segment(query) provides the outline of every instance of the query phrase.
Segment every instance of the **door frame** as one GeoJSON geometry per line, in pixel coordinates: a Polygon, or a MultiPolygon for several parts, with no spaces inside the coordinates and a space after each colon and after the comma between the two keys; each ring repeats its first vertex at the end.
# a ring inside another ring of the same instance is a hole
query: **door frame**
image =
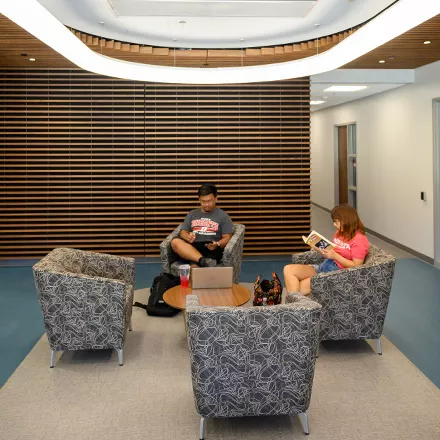
{"type": "MultiPolygon", "coordinates": [[[[359,150],[358,137],[358,122],[356,121],[334,124],[333,133],[333,141],[334,149],[333,147],[334,155],[334,202],[333,206],[339,205],[339,165],[338,142],[338,128],[342,126],[347,126],[347,150],[348,148],[348,126],[353,124],[356,125],[356,137],[357,155],[359,150]]],[[[347,163],[348,161],[348,150],[347,152],[347,163]]],[[[358,162],[355,167],[358,168],[358,162]]],[[[357,200],[359,203],[359,199],[357,196],[357,200]]],[[[348,162],[347,164],[347,170],[348,168],[348,162]]],[[[359,177],[359,175],[356,176],[359,177]]]]}
{"type": "Polygon", "coordinates": [[[440,113],[440,98],[433,99],[433,174],[433,195],[434,227],[434,266],[440,268],[440,187],[440,113]]]}

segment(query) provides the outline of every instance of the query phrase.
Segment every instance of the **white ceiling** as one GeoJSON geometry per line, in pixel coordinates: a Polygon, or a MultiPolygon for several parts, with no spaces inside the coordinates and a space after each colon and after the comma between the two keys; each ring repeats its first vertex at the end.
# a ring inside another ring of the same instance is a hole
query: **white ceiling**
{"type": "Polygon", "coordinates": [[[393,70],[377,69],[339,69],[332,71],[317,75],[311,76],[311,100],[322,100],[326,101],[325,103],[311,106],[312,112],[344,103],[364,98],[379,93],[409,84],[414,82],[414,70],[410,69],[397,69],[393,70]],[[325,92],[324,90],[333,85],[364,85],[368,88],[354,92],[325,92]]]}
{"type": "Polygon", "coordinates": [[[156,46],[191,48],[231,48],[275,45],[307,40],[349,29],[373,17],[396,0],[154,0],[39,0],[39,2],[64,24],[84,32],[112,39],[156,46]]]}

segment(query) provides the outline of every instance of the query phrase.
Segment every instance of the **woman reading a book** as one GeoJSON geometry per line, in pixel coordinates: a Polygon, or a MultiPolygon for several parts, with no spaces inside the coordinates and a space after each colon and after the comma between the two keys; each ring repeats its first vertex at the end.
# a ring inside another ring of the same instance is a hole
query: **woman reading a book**
{"type": "MultiPolygon", "coordinates": [[[[332,245],[322,249],[320,244],[318,248],[312,244],[311,247],[322,254],[326,259],[319,265],[308,265],[292,264],[284,266],[284,277],[286,288],[288,292],[298,292],[304,295],[308,295],[311,293],[310,284],[310,278],[318,273],[327,272],[338,270],[361,265],[364,261],[368,252],[369,244],[364,227],[355,209],[348,205],[337,205],[331,212],[331,217],[336,230],[332,240],[332,245]]],[[[316,244],[323,243],[322,239],[316,244]]]]}

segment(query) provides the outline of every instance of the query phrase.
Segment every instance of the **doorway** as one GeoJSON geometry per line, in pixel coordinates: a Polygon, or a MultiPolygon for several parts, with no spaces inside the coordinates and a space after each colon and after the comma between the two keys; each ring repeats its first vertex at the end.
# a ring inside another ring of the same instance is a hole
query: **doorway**
{"type": "Polygon", "coordinates": [[[440,98],[433,100],[433,112],[434,146],[433,164],[434,166],[434,199],[433,197],[434,204],[433,208],[434,212],[434,263],[435,267],[440,268],[440,98]]]}
{"type": "Polygon", "coordinates": [[[336,132],[336,146],[335,151],[336,155],[336,159],[335,187],[336,189],[335,194],[336,204],[348,204],[357,209],[358,200],[357,195],[357,156],[356,133],[356,123],[335,126],[336,132]]]}

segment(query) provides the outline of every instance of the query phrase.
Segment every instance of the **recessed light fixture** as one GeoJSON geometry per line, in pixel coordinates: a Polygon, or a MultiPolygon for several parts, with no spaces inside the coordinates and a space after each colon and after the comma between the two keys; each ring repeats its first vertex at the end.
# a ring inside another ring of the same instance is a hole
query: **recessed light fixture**
{"type": "Polygon", "coordinates": [[[388,60],[394,60],[395,57],[394,56],[390,56],[389,58],[388,56],[388,60]]]}
{"type": "Polygon", "coordinates": [[[37,0],[15,1],[2,0],[0,4],[0,13],[4,15],[82,69],[102,75],[132,80],[167,83],[200,84],[227,84],[282,80],[314,75],[334,70],[345,65],[431,18],[440,14],[440,2],[424,0],[422,8],[419,0],[405,0],[397,2],[363,26],[354,33],[327,51],[309,57],[287,62],[254,66],[211,68],[213,69],[159,66],[126,61],[107,57],[93,51],[69,30],[37,0]]]}
{"type": "Polygon", "coordinates": [[[384,62],[385,64],[385,60],[380,60],[379,63],[383,64],[384,62]]]}
{"type": "Polygon", "coordinates": [[[34,58],[29,58],[29,61],[36,61],[36,59],[34,58]]]}
{"type": "Polygon", "coordinates": [[[310,104],[313,105],[319,105],[326,102],[327,101],[321,100],[314,100],[310,101],[310,104]]]}
{"type": "Polygon", "coordinates": [[[332,86],[324,90],[324,91],[329,92],[353,92],[365,89],[368,86],[362,85],[342,85],[340,86],[332,86]]]}
{"type": "Polygon", "coordinates": [[[431,41],[427,40],[422,43],[426,45],[431,43],[431,41]]]}
{"type": "Polygon", "coordinates": [[[27,57],[29,55],[25,53],[21,53],[20,55],[24,57],[27,57]]]}

